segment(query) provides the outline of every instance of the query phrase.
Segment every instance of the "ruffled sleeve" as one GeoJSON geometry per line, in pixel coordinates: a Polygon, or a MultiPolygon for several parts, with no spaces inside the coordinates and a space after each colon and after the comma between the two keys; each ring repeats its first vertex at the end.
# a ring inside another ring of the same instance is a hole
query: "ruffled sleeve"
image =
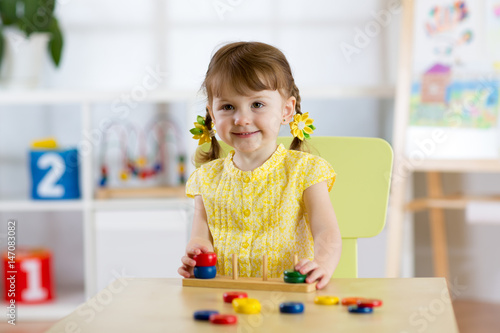
{"type": "Polygon", "coordinates": [[[188,180],[186,184],[186,195],[191,198],[193,198],[197,195],[201,195],[201,188],[200,190],[201,184],[201,173],[200,168],[197,168],[191,175],[188,180]]]}
{"type": "Polygon", "coordinates": [[[321,182],[327,180],[328,190],[330,192],[335,182],[336,178],[336,174],[333,168],[327,161],[320,157],[312,155],[307,164],[304,183],[304,190],[310,186],[321,182]]]}

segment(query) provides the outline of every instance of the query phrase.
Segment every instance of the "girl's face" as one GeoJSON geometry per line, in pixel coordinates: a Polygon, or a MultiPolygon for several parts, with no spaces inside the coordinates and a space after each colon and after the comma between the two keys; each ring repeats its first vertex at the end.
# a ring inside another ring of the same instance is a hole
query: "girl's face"
{"type": "Polygon", "coordinates": [[[279,91],[263,90],[264,91],[253,92],[248,96],[243,96],[233,92],[226,93],[222,96],[214,97],[209,111],[218,134],[222,141],[234,148],[236,152],[247,154],[250,153],[267,154],[268,157],[276,150],[276,142],[281,124],[288,124],[295,110],[295,98],[291,97],[286,100],[283,99],[279,91]],[[286,119],[285,123],[282,119],[286,119]]]}

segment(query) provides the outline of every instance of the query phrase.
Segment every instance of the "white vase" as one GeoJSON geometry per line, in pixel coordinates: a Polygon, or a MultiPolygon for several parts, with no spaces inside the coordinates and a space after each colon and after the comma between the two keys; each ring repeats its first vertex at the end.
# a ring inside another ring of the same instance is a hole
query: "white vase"
{"type": "Polygon", "coordinates": [[[0,87],[8,89],[32,89],[38,87],[43,63],[48,60],[48,54],[47,47],[50,37],[50,33],[34,33],[27,39],[25,35],[18,31],[5,29],[4,32],[5,41],[4,56],[0,70],[0,87]]]}

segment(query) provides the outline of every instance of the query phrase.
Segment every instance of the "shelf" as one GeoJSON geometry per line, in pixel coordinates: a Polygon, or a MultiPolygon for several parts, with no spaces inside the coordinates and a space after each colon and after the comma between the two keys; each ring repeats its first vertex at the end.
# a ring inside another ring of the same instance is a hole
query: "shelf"
{"type": "Polygon", "coordinates": [[[395,94],[395,87],[389,86],[371,86],[347,87],[332,86],[328,87],[306,88],[300,90],[300,95],[302,100],[307,99],[338,99],[361,98],[385,98],[387,99],[394,98],[395,94]]]}
{"type": "Polygon", "coordinates": [[[414,171],[430,171],[453,172],[492,172],[490,173],[500,172],[500,159],[494,159],[490,160],[426,160],[422,162],[417,162],[418,165],[413,166],[410,168],[414,171]]]}
{"type": "Polygon", "coordinates": [[[186,190],[184,184],[179,186],[164,186],[148,187],[126,188],[108,188],[108,187],[96,189],[96,199],[125,199],[148,198],[185,198],[185,194],[186,190]]]}
{"type": "MultiPolygon", "coordinates": [[[[87,103],[112,102],[118,99],[124,94],[130,94],[130,90],[100,91],[56,90],[47,89],[43,90],[20,90],[4,91],[0,92],[0,105],[11,105],[15,104],[22,105],[45,104],[72,104],[87,103]]],[[[301,99],[332,99],[355,98],[393,98],[395,94],[395,88],[390,86],[357,86],[349,87],[332,86],[328,87],[307,87],[301,90],[301,99]]],[[[141,102],[145,103],[150,102],[154,103],[179,102],[183,102],[196,99],[200,97],[199,93],[194,90],[171,90],[163,88],[149,91],[141,102]]]]}
{"type": "MultiPolygon", "coordinates": [[[[130,95],[130,91],[123,90],[111,91],[92,91],[50,90],[31,90],[24,91],[20,90],[16,90],[0,93],[0,105],[4,105],[21,104],[25,105],[36,104],[72,104],[87,103],[112,102],[119,99],[124,94],[130,95]]],[[[161,89],[157,90],[149,91],[143,99],[141,97],[141,102],[145,103],[150,102],[175,102],[184,101],[196,98],[198,92],[194,91],[178,91],[161,89]]]]}
{"type": "Polygon", "coordinates": [[[181,208],[187,209],[193,207],[194,203],[194,200],[187,198],[163,198],[161,199],[117,199],[97,200],[93,201],[93,208],[97,210],[135,210],[158,209],[177,209],[181,208]]]}
{"type": "Polygon", "coordinates": [[[421,198],[413,200],[406,205],[406,210],[414,212],[424,210],[431,208],[454,209],[465,209],[468,203],[472,201],[481,202],[500,202],[500,196],[475,196],[453,195],[437,198],[421,198]]]}
{"type": "MultiPolygon", "coordinates": [[[[110,199],[89,201],[90,207],[99,210],[106,210],[155,209],[178,208],[190,208],[193,204],[193,200],[189,198],[169,198],[155,199],[146,198],[142,199],[110,199]]],[[[62,201],[42,201],[20,200],[4,200],[0,202],[0,211],[14,212],[23,211],[81,211],[85,208],[82,200],[62,201]]]]}
{"type": "Polygon", "coordinates": [[[75,211],[82,210],[84,206],[82,200],[55,200],[51,201],[47,200],[43,201],[27,200],[0,200],[0,211],[75,211]]]}
{"type": "MultiPolygon", "coordinates": [[[[17,321],[40,321],[59,320],[73,312],[77,307],[85,301],[84,293],[83,290],[72,289],[59,292],[56,295],[56,299],[50,303],[44,304],[30,305],[18,304],[17,311],[17,321]]],[[[7,304],[4,300],[0,305],[5,308],[7,304]]]]}

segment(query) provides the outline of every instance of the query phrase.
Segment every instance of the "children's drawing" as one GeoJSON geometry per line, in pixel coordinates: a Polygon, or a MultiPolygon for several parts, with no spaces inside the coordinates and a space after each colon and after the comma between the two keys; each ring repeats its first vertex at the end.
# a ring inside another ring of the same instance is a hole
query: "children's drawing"
{"type": "MultiPolygon", "coordinates": [[[[417,2],[416,8],[413,82],[411,96],[410,126],[430,126],[485,129],[496,128],[498,120],[498,93],[499,85],[498,78],[492,74],[492,63],[487,64],[487,54],[485,46],[489,44],[483,34],[477,32],[485,31],[484,6],[478,1],[456,1],[442,0],[438,1],[422,0],[417,2]]],[[[497,8],[491,4],[489,8],[497,8]]]]}
{"type": "Polygon", "coordinates": [[[425,78],[421,81],[434,79],[436,82],[428,83],[424,88],[423,84],[415,83],[412,88],[410,122],[410,126],[432,126],[462,128],[493,129],[497,126],[498,119],[499,93],[500,86],[498,80],[481,79],[466,81],[444,81],[449,79],[444,74],[435,78],[425,78]]]}

